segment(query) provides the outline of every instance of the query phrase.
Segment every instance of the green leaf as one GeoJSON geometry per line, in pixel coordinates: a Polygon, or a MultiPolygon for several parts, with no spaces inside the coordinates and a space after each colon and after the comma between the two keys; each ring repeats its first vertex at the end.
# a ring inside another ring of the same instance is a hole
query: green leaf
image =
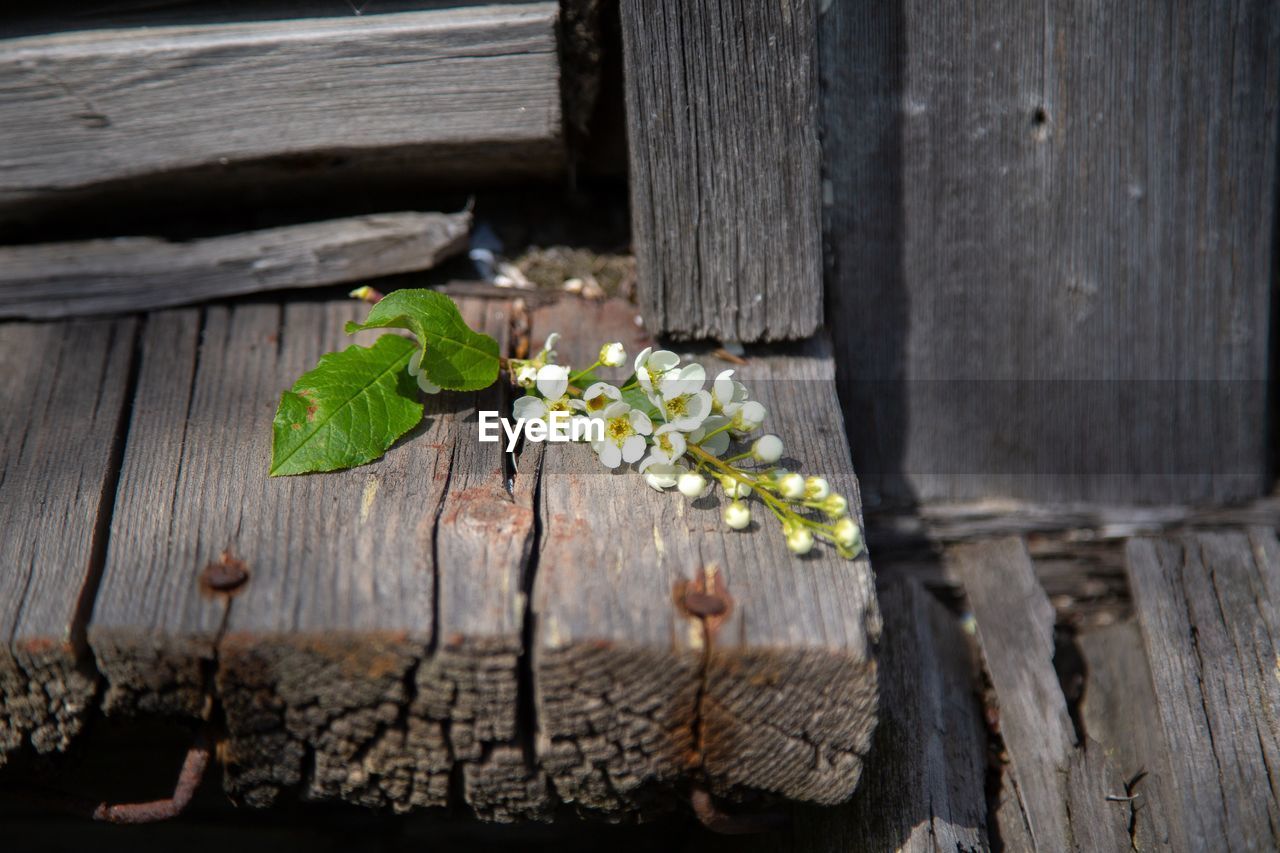
{"type": "Polygon", "coordinates": [[[343,351],[322,356],[315,368],[301,376],[290,391],[283,392],[273,425],[271,477],[348,468],[377,459],[402,435],[420,422],[423,415],[416,382],[406,369],[417,348],[413,341],[390,333],[377,340],[371,347],[352,346],[343,351]]]}
{"type": "Polygon", "coordinates": [[[658,409],[653,404],[641,388],[637,387],[621,392],[621,399],[635,409],[644,412],[656,425],[664,421],[658,409]]]}
{"type": "Polygon", "coordinates": [[[434,291],[422,289],[403,289],[389,294],[373,306],[364,324],[348,323],[346,329],[348,333],[367,329],[392,327],[403,328],[415,333],[424,348],[420,363],[429,380],[447,390],[470,391],[486,388],[496,380],[499,372],[498,344],[492,337],[470,330],[450,297],[434,291]]]}

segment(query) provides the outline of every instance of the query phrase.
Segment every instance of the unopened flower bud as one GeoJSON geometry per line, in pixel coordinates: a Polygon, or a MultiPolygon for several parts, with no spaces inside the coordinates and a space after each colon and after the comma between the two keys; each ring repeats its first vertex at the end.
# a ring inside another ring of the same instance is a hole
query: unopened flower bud
{"type": "Polygon", "coordinates": [[[698,498],[704,491],[707,484],[705,478],[699,473],[690,471],[680,475],[677,481],[677,489],[688,498],[698,498]]]}
{"type": "Polygon", "coordinates": [[[844,516],[848,510],[847,500],[841,495],[837,493],[831,493],[822,503],[822,510],[829,516],[833,518],[838,518],[844,516]]]}
{"type": "Polygon", "coordinates": [[[809,552],[813,548],[814,540],[812,533],[807,528],[801,527],[796,527],[786,534],[786,543],[788,548],[798,555],[803,555],[809,552]]]}
{"type": "Polygon", "coordinates": [[[781,458],[784,448],[782,440],[776,435],[767,434],[757,439],[753,444],[751,451],[753,458],[762,463],[771,464],[776,462],[781,458]]]}
{"type": "Polygon", "coordinates": [[[759,403],[755,401],[747,401],[735,412],[733,420],[733,429],[742,432],[750,432],[756,429],[761,425],[767,414],[766,409],[759,403]]]}
{"type": "Polygon", "coordinates": [[[806,479],[805,488],[805,496],[810,500],[815,500],[820,501],[825,499],[831,494],[829,483],[823,478],[815,476],[811,476],[806,479]]]}
{"type": "Polygon", "coordinates": [[[599,360],[602,365],[608,367],[618,367],[625,363],[627,356],[622,342],[612,342],[604,345],[601,349],[599,355],[599,360]]]}
{"type": "Polygon", "coordinates": [[[525,363],[517,369],[515,380],[517,385],[527,389],[535,386],[537,378],[537,368],[531,364],[525,363]]]}
{"type": "Polygon", "coordinates": [[[750,510],[747,504],[739,499],[728,504],[723,511],[722,516],[724,521],[731,529],[742,530],[750,524],[751,518],[750,510]]]}
{"type": "Polygon", "coordinates": [[[726,495],[731,499],[744,498],[750,495],[752,491],[752,487],[748,484],[740,481],[732,477],[726,475],[722,478],[721,483],[726,495]]]}
{"type": "Polygon", "coordinates": [[[838,545],[845,549],[854,550],[861,544],[861,531],[859,525],[850,518],[844,516],[834,525],[834,537],[838,545]]]}
{"type": "Polygon", "coordinates": [[[788,499],[795,500],[802,498],[805,494],[805,480],[800,474],[794,473],[790,473],[783,477],[779,483],[779,489],[781,494],[788,499]]]}

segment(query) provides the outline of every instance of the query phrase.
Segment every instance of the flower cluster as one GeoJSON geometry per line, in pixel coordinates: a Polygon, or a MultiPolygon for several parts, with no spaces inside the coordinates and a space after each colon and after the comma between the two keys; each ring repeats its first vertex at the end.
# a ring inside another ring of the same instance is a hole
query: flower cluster
{"type": "Polygon", "coordinates": [[[552,333],[536,357],[508,362],[507,368],[513,382],[527,391],[513,406],[516,418],[545,419],[555,410],[603,422],[591,446],[607,469],[633,463],[651,487],[659,491],[674,488],[690,499],[702,498],[718,483],[728,499],[721,514],[730,529],[741,530],[751,526],[753,498],[779,520],[788,548],[799,555],[809,553],[817,539],[829,542],[846,558],[854,558],[862,549],[861,529],[848,514],[848,502],[820,476],[804,476],[777,466],[785,451],[782,439],[770,433],[751,438],[767,418],[767,411],[727,369],[710,381],[702,364],[682,362],[674,352],[646,348],[634,359],[633,373],[619,385],[598,378],[596,370],[624,366],[627,356],[621,342],[604,344],[594,365],[576,372],[556,363],[555,345],[560,335],[552,333]]]}

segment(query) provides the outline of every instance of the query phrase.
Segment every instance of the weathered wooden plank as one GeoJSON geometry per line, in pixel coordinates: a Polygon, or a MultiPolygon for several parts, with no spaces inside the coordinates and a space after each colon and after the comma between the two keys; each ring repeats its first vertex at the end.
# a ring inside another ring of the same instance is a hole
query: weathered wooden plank
{"type": "Polygon", "coordinates": [[[1080,709],[1085,731],[1108,752],[1135,800],[1133,836],[1137,850],[1187,850],[1169,768],[1169,748],[1159,719],[1148,666],[1139,629],[1134,622],[1129,621],[1079,635],[1077,642],[1085,662],[1086,682],[1080,709]]]}
{"type": "Polygon", "coordinates": [[[0,326],[0,475],[0,667],[0,766],[10,753],[28,746],[41,753],[65,749],[80,729],[97,687],[92,667],[85,667],[84,624],[101,569],[106,518],[110,517],[137,323],[125,320],[36,325],[15,323],[0,326]]]}
{"type": "Polygon", "coordinates": [[[1080,743],[1053,668],[1053,609],[1036,579],[1022,540],[1013,537],[948,548],[947,559],[964,583],[970,607],[976,620],[980,648],[999,704],[1000,727],[1013,769],[1007,777],[1020,808],[1007,811],[1011,832],[1019,829],[1017,818],[1023,817],[1035,849],[1044,851],[1127,849],[1130,805],[1106,799],[1124,793],[1123,783],[1107,762],[1102,747],[1086,739],[1080,743]]]}
{"type": "Polygon", "coordinates": [[[453,214],[403,212],[362,216],[178,243],[152,238],[124,238],[67,243],[0,247],[0,317],[46,318],[150,310],[261,291],[328,285],[426,269],[466,247],[471,218],[468,212],[453,214]]]}
{"type": "MultiPolygon", "coordinates": [[[[539,486],[541,534],[533,592],[533,662],[539,730],[538,753],[558,797],[581,808],[617,813],[658,808],[674,786],[692,779],[729,798],[756,790],[824,804],[846,800],[857,783],[875,719],[876,679],[870,644],[880,631],[867,557],[848,563],[826,550],[802,561],[790,554],[768,519],[750,532],[734,533],[722,525],[715,496],[690,503],[675,492],[658,494],[633,472],[609,474],[586,447],[556,446],[545,449],[539,486]],[[686,618],[679,609],[680,583],[721,583],[732,601],[727,613],[708,621],[686,618]]],[[[770,411],[769,427],[786,438],[789,458],[807,470],[824,470],[858,516],[858,494],[832,393],[832,368],[825,343],[817,340],[783,352],[754,354],[738,374],[770,411]]],[[[588,364],[604,339],[619,339],[631,350],[644,345],[629,305],[566,300],[534,312],[534,341],[562,329],[561,360],[588,364]]]]}
{"type": "MultiPolygon", "coordinates": [[[[917,853],[940,851],[978,851],[988,849],[985,783],[987,737],[977,700],[974,663],[968,642],[957,621],[914,582],[894,582],[878,593],[885,626],[878,657],[882,712],[859,789],[850,804],[829,808],[808,807],[792,809],[790,827],[781,835],[764,836],[746,850],[782,850],[809,853],[839,853],[852,850],[890,850],[917,853]]],[[[739,849],[742,843],[735,837],[732,848],[739,849]]]]}
{"type": "Polygon", "coordinates": [[[821,17],[824,171],[829,187],[824,236],[830,251],[827,287],[856,465],[871,503],[1003,495],[1051,501],[1211,502],[1256,497],[1270,485],[1265,420],[1280,77],[1280,5],[1262,0],[1124,4],[1059,0],[1046,3],[830,3],[821,17]]]}
{"type": "Polygon", "coordinates": [[[521,174],[553,172],[563,162],[556,34],[557,3],[494,5],[385,15],[95,31],[7,40],[0,47],[0,206],[108,182],[201,168],[217,170],[277,157],[337,153],[353,156],[401,150],[407,171],[442,174],[500,170],[521,174]]]}
{"type": "Polygon", "coordinates": [[[681,2],[677,0],[628,0],[620,7],[624,47],[633,239],[638,266],[638,296],[651,329],[682,337],[751,341],[802,338],[814,333],[822,323],[821,188],[819,164],[816,3],[681,2]]]}
{"type": "Polygon", "coordinates": [[[1191,849],[1272,849],[1280,839],[1280,776],[1280,685],[1276,678],[1276,661],[1280,659],[1280,621],[1275,594],[1280,590],[1280,549],[1273,530],[1252,532],[1188,533],[1177,537],[1131,540],[1127,550],[1130,578],[1160,719],[1168,744],[1176,807],[1184,824],[1186,842],[1191,849]]]}
{"type": "MultiPolygon", "coordinates": [[[[324,352],[348,341],[341,325],[362,313],[357,303],[243,305],[156,314],[148,325],[135,410],[104,579],[88,635],[108,686],[104,706],[110,714],[145,712],[201,716],[210,701],[218,701],[226,718],[225,779],[230,792],[249,804],[268,804],[284,793],[399,809],[448,804],[455,772],[490,742],[506,743],[514,710],[504,707],[516,684],[510,622],[521,612],[521,536],[529,536],[530,514],[492,490],[502,463],[495,444],[491,459],[463,448],[475,440],[468,423],[476,395],[430,397],[426,421],[377,463],[323,476],[268,479],[270,420],[280,392],[324,352]],[[230,597],[201,587],[201,572],[212,562],[243,562],[250,579],[230,597]],[[471,518],[499,525],[507,539],[482,552],[488,563],[437,570],[448,556],[480,555],[471,518]],[[456,610],[469,603],[455,588],[464,573],[488,607],[469,618],[456,610]],[[454,476],[472,488],[445,500],[454,476]],[[442,533],[442,511],[454,528],[442,533]]],[[[485,324],[505,322],[500,314],[469,307],[485,324]]]]}

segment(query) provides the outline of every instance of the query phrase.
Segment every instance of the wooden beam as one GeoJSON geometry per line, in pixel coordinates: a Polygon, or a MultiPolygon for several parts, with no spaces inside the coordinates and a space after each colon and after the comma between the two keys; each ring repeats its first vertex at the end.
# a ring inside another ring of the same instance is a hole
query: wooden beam
{"type": "Polygon", "coordinates": [[[806,853],[838,853],[851,850],[890,850],[914,853],[987,850],[987,806],[984,785],[987,755],[987,736],[976,692],[975,670],[971,644],[956,619],[914,582],[894,582],[878,592],[884,623],[879,660],[882,710],[861,786],[850,803],[832,808],[800,807],[792,809],[790,826],[781,833],[760,837],[759,843],[733,849],[806,853]]]}
{"type": "Polygon", "coordinates": [[[0,328],[0,475],[0,671],[0,767],[12,752],[28,748],[40,753],[66,750],[90,711],[98,685],[84,645],[84,628],[102,565],[106,523],[111,511],[137,321],[127,320],[35,325],[14,323],[0,328]]]}
{"type": "Polygon", "coordinates": [[[402,212],[361,216],[178,243],[152,238],[123,238],[66,243],[0,247],[0,317],[47,318],[150,310],[262,291],[330,285],[425,269],[466,248],[471,219],[470,213],[447,214],[402,212]]]}
{"type": "Polygon", "coordinates": [[[822,323],[821,192],[819,153],[816,3],[811,0],[783,3],[744,3],[725,0],[691,3],[676,0],[626,0],[622,6],[633,239],[638,266],[638,295],[650,329],[679,337],[745,341],[803,338],[813,334],[822,323]]]}
{"type": "Polygon", "coordinates": [[[14,39],[0,45],[0,207],[112,182],[200,169],[216,174],[271,159],[292,158],[295,165],[316,154],[355,156],[401,152],[406,172],[442,175],[504,170],[512,174],[552,173],[563,161],[555,2],[478,6],[398,14],[93,31],[14,39]]]}
{"type": "Polygon", "coordinates": [[[829,3],[821,19],[825,177],[831,182],[824,238],[831,251],[828,293],[856,465],[872,504],[1008,496],[1044,501],[1216,503],[1254,498],[1269,488],[1267,413],[1280,71],[1280,5],[1266,0],[1158,4],[1057,1],[1033,5],[1005,0],[993,3],[829,3]]]}
{"type": "Polygon", "coordinates": [[[999,726],[1011,763],[1009,778],[1017,808],[1000,809],[996,816],[1000,831],[1030,838],[1035,851],[1127,849],[1131,841],[1128,831],[1131,805],[1107,798],[1124,795],[1124,784],[1098,743],[1078,737],[1054,669],[1053,609],[1036,579],[1022,540],[1012,537],[948,548],[947,559],[964,583],[968,603],[976,620],[978,640],[999,707],[999,726]]]}
{"type": "Polygon", "coordinates": [[[1280,688],[1276,676],[1280,631],[1280,546],[1272,529],[1256,529],[1248,534],[1239,531],[1187,533],[1176,537],[1130,540],[1127,555],[1135,607],[1154,687],[1155,705],[1170,750],[1169,759],[1175,795],[1172,813],[1180,819],[1189,849],[1238,847],[1264,849],[1279,843],[1280,803],[1276,795],[1280,762],[1280,688]]]}
{"type": "MultiPolygon", "coordinates": [[[[397,809],[461,803],[451,779],[466,779],[468,797],[489,814],[510,813],[509,793],[479,791],[463,764],[508,760],[515,730],[518,638],[523,614],[521,580],[533,512],[505,493],[503,460],[498,445],[474,445],[473,408],[503,391],[431,397],[425,423],[375,464],[322,476],[268,479],[270,420],[280,392],[325,352],[349,341],[342,324],[364,312],[349,301],[329,304],[254,304],[154,314],[147,324],[138,389],[105,574],[88,636],[105,681],[107,714],[157,713],[199,718],[217,701],[226,719],[225,785],[240,801],[263,806],[286,794],[397,809]],[[230,594],[211,589],[201,574],[219,564],[244,567],[249,580],[230,594]],[[480,520],[502,537],[481,542],[480,520]]],[[[503,305],[464,306],[475,325],[499,334],[506,324],[503,305]]]]}
{"type": "MultiPolygon", "coordinates": [[[[581,809],[618,815],[665,807],[689,779],[704,780],[713,795],[734,798],[755,791],[829,805],[848,799],[857,785],[876,716],[876,672],[871,645],[880,629],[867,556],[848,563],[827,549],[801,561],[787,551],[771,517],[748,532],[730,532],[721,521],[717,496],[691,503],[676,492],[657,493],[632,472],[611,476],[586,448],[552,445],[543,453],[540,486],[541,539],[533,588],[532,660],[539,734],[537,752],[558,796],[581,809]],[[722,585],[732,603],[712,620],[688,616],[681,609],[681,591],[688,582],[711,591],[722,585]]],[[[832,392],[832,366],[824,340],[783,351],[753,352],[738,374],[770,411],[770,427],[784,437],[794,465],[829,475],[833,488],[848,496],[853,517],[860,518],[858,493],[832,392]]],[[[534,344],[554,330],[566,332],[558,348],[565,363],[589,365],[603,340],[621,340],[631,352],[646,344],[627,303],[566,300],[533,312],[534,344]]]]}

